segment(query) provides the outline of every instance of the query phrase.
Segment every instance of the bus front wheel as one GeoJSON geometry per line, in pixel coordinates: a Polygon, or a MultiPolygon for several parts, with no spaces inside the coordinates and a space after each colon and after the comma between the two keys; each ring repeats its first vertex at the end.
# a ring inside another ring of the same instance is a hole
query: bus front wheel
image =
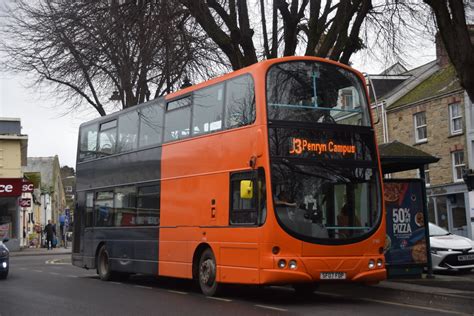
{"type": "Polygon", "coordinates": [[[216,280],[217,278],[217,269],[215,257],[211,249],[207,248],[202,254],[199,262],[198,279],[201,290],[204,295],[209,296],[214,296],[218,289],[218,284],[216,280]]]}

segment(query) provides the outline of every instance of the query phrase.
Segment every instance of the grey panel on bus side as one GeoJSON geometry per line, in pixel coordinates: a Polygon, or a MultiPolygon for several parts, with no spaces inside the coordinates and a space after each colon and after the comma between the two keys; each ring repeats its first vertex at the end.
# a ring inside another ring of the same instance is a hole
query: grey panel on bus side
{"type": "Polygon", "coordinates": [[[112,271],[117,271],[150,274],[158,274],[158,249],[159,245],[158,241],[159,227],[137,227],[106,228],[96,227],[86,229],[84,233],[84,255],[85,263],[88,268],[95,268],[95,262],[92,262],[100,243],[104,243],[108,252],[112,271]]]}
{"type": "Polygon", "coordinates": [[[147,226],[127,227],[90,227],[81,232],[80,228],[84,229],[85,217],[77,215],[85,213],[85,192],[94,192],[102,188],[113,188],[124,185],[134,185],[139,186],[146,182],[159,181],[161,176],[161,146],[127,153],[77,164],[77,181],[76,185],[77,195],[77,205],[75,217],[81,222],[74,227],[80,229],[73,235],[83,242],[76,242],[73,246],[73,265],[88,268],[96,268],[95,258],[98,247],[101,242],[105,243],[111,259],[111,269],[117,271],[151,274],[157,274],[158,264],[159,228],[147,226]]]}
{"type": "Polygon", "coordinates": [[[76,170],[78,175],[76,186],[76,191],[82,191],[105,187],[114,187],[127,184],[138,183],[155,180],[159,180],[161,176],[161,155],[162,153],[161,146],[124,154],[120,154],[105,158],[79,163],[76,170]]]}

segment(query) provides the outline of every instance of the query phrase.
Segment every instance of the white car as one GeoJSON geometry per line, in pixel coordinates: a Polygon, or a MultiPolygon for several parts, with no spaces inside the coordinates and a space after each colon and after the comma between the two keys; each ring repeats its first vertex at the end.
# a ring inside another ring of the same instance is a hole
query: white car
{"type": "Polygon", "coordinates": [[[448,270],[455,271],[464,270],[466,271],[474,268],[474,241],[468,238],[452,234],[446,230],[432,223],[429,223],[430,242],[432,265],[434,271],[444,271],[448,270]]]}

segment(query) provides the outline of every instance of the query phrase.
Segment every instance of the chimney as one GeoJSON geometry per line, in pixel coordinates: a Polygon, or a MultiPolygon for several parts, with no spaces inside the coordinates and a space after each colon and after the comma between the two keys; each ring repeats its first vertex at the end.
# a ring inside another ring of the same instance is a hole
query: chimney
{"type": "Polygon", "coordinates": [[[441,68],[446,66],[449,65],[450,61],[443,42],[439,32],[436,35],[435,39],[436,49],[436,59],[438,64],[441,68]]]}

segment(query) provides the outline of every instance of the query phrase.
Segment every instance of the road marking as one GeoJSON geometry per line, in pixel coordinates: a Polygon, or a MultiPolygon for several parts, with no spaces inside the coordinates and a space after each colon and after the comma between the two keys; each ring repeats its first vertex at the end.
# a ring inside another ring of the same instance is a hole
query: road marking
{"type": "Polygon", "coordinates": [[[154,288],[151,287],[138,285],[134,285],[134,287],[138,288],[149,289],[150,290],[154,288]]]}
{"type": "Polygon", "coordinates": [[[431,311],[441,312],[450,314],[461,315],[468,315],[468,314],[460,312],[453,311],[436,308],[420,306],[410,304],[402,303],[396,303],[396,302],[380,300],[367,298],[353,297],[338,294],[323,292],[315,291],[316,294],[339,298],[343,297],[352,299],[357,300],[375,303],[392,305],[396,306],[405,307],[424,310],[431,311]]]}
{"type": "Polygon", "coordinates": [[[26,268],[18,268],[21,270],[26,270],[26,268]]]}
{"type": "Polygon", "coordinates": [[[287,309],[279,308],[271,306],[261,305],[257,305],[257,304],[254,306],[266,309],[274,310],[284,312],[288,311],[287,309]]]}
{"type": "Polygon", "coordinates": [[[123,283],[117,282],[111,282],[109,283],[121,285],[123,283]]]}
{"type": "Polygon", "coordinates": [[[64,259],[50,259],[45,262],[46,264],[55,265],[70,265],[70,263],[62,262],[64,259]]]}
{"type": "Polygon", "coordinates": [[[53,272],[49,272],[49,274],[54,275],[59,275],[59,273],[53,272]]]}
{"type": "Polygon", "coordinates": [[[436,308],[427,307],[414,305],[402,303],[397,303],[393,302],[374,299],[364,298],[354,298],[356,299],[364,301],[378,303],[392,305],[406,307],[417,309],[432,311],[441,312],[450,314],[461,315],[470,315],[465,313],[447,310],[436,308]]]}
{"type": "Polygon", "coordinates": [[[219,301],[230,302],[233,300],[229,299],[222,298],[216,297],[206,297],[209,299],[217,300],[219,301]]]}
{"type": "Polygon", "coordinates": [[[189,293],[185,292],[184,292],[172,290],[167,290],[168,292],[177,294],[186,295],[189,293]]]}
{"type": "Polygon", "coordinates": [[[33,271],[41,273],[44,271],[41,270],[33,270],[33,271]]]}
{"type": "Polygon", "coordinates": [[[67,277],[74,278],[79,278],[79,276],[73,275],[67,275],[67,277]]]}

